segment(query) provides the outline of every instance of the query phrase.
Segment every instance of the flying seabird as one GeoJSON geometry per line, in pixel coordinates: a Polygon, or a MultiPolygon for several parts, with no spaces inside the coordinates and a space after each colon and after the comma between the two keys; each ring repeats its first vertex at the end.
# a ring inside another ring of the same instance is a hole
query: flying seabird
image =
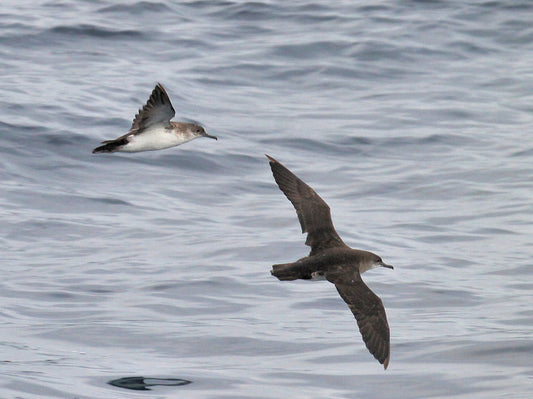
{"type": "Polygon", "coordinates": [[[199,137],[218,138],[207,134],[202,126],[193,123],[177,122],[169,121],[175,116],[175,111],[165,90],[159,82],[152,92],[146,104],[136,115],[129,132],[122,136],[116,139],[103,141],[101,146],[94,149],[92,153],[133,152],[150,151],[168,148],[179,145],[199,137]]]}
{"type": "Polygon", "coordinates": [[[336,232],[332,222],[329,206],[314,190],[272,157],[267,155],[276,183],[295,208],[303,233],[308,233],[305,244],[311,247],[310,255],[291,263],[273,265],[272,274],[280,280],[313,279],[324,278],[335,285],[341,297],[348,305],[356,320],[363,339],[369,351],[386,369],[390,359],[390,332],[382,300],[361,280],[361,273],[376,267],[386,267],[393,270],[393,266],[385,264],[379,256],[373,253],[348,247],[336,232]]]}

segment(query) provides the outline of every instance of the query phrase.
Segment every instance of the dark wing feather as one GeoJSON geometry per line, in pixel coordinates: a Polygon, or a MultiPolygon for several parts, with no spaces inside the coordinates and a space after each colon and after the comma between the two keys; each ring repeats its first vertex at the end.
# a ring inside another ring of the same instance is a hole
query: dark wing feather
{"type": "Polygon", "coordinates": [[[296,210],[302,229],[302,233],[308,233],[306,244],[311,247],[311,255],[315,254],[319,251],[328,248],[346,246],[335,230],[331,217],[330,209],[326,202],[310,187],[280,163],[271,157],[267,155],[276,182],[281,190],[291,202],[296,210]]]}
{"type": "Polygon", "coordinates": [[[383,303],[379,297],[370,290],[370,289],[362,280],[359,272],[351,271],[335,271],[326,273],[325,277],[331,282],[334,283],[341,297],[348,305],[354,315],[363,339],[369,351],[386,369],[388,365],[390,357],[390,332],[383,303]]]}
{"type": "Polygon", "coordinates": [[[136,115],[133,121],[130,131],[134,133],[140,130],[142,130],[152,125],[159,124],[170,125],[170,120],[175,116],[175,111],[165,90],[159,82],[152,92],[146,104],[136,115]]]}

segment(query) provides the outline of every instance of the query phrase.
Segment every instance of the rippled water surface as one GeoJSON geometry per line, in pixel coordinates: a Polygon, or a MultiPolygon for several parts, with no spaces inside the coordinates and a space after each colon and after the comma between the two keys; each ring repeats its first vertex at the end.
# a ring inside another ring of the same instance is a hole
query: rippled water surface
{"type": "Polygon", "coordinates": [[[0,7],[0,263],[0,397],[5,398],[470,398],[528,398],[533,392],[533,165],[533,4],[528,1],[370,1],[366,2],[262,1],[6,1],[0,7]],[[350,311],[329,282],[280,282],[269,274],[271,265],[295,260],[308,252],[293,208],[274,183],[265,154],[274,156],[312,186],[330,204],[336,229],[349,245],[376,252],[396,267],[366,272],[365,281],[384,301],[391,329],[391,362],[386,372],[367,352],[350,311]],[[91,150],[101,141],[125,134],[137,109],[145,102],[157,81],[165,86],[180,120],[198,120],[218,141],[199,139],[176,148],[135,154],[91,155],[91,150]],[[183,386],[152,385],[149,391],[133,391],[107,384],[112,380],[135,377],[192,381],[183,386]]]}

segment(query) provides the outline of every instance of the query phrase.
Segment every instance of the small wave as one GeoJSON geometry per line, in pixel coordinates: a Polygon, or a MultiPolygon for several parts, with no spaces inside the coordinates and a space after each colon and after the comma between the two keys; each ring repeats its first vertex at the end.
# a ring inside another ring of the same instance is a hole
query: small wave
{"type": "Polygon", "coordinates": [[[533,148],[529,149],[528,149],[517,151],[511,154],[512,157],[529,157],[533,156],[533,148]]]}
{"type": "Polygon", "coordinates": [[[355,145],[360,144],[366,144],[356,140],[352,141],[353,146],[349,146],[333,142],[320,141],[304,138],[278,138],[274,139],[268,138],[260,141],[266,144],[271,144],[275,143],[286,148],[292,148],[299,151],[306,151],[315,154],[327,154],[335,156],[344,153],[357,154],[363,151],[355,145]]]}
{"type": "Polygon", "coordinates": [[[115,198],[107,197],[102,197],[100,198],[86,198],[87,200],[110,205],[133,206],[132,205],[132,204],[126,201],[115,198]]]}
{"type": "Polygon", "coordinates": [[[380,146],[393,147],[436,145],[446,145],[451,146],[466,145],[474,143],[475,139],[469,137],[464,135],[452,134],[429,134],[421,137],[403,136],[382,139],[379,144],[380,146]]]}
{"type": "Polygon", "coordinates": [[[292,57],[300,59],[313,58],[333,57],[352,47],[350,42],[338,40],[340,41],[318,41],[302,43],[277,45],[273,50],[274,55],[285,57],[292,57]]]}
{"type": "Polygon", "coordinates": [[[158,2],[141,1],[131,4],[120,4],[104,7],[99,10],[99,12],[104,13],[127,13],[135,15],[141,14],[145,12],[157,12],[157,13],[170,11],[171,9],[166,5],[164,3],[158,2]]]}
{"type": "MultiPolygon", "coordinates": [[[[233,4],[230,3],[225,6],[220,8],[212,14],[218,16],[228,19],[244,20],[248,22],[250,21],[271,20],[273,15],[280,15],[284,11],[282,7],[264,2],[254,1],[248,1],[248,2],[233,4]]],[[[211,7],[211,2],[200,2],[192,2],[190,6],[202,7],[207,5],[211,7]]]]}
{"type": "Polygon", "coordinates": [[[73,36],[82,36],[104,38],[111,38],[124,37],[137,39],[142,37],[141,31],[128,29],[122,30],[113,30],[93,25],[84,24],[77,26],[59,26],[49,29],[49,33],[73,36]]]}

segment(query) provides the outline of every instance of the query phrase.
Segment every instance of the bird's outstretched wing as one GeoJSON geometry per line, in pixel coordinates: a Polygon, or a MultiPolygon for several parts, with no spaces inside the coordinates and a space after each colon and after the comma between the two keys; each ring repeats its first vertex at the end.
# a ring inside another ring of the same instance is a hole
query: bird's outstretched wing
{"type": "Polygon", "coordinates": [[[175,111],[165,90],[159,82],[152,92],[146,104],[139,110],[134,119],[129,134],[142,130],[152,125],[161,124],[166,125],[170,125],[170,120],[175,116],[175,111]]]}
{"type": "Polygon", "coordinates": [[[356,320],[364,342],[370,352],[386,369],[388,365],[390,357],[390,332],[383,303],[379,297],[374,293],[370,289],[362,280],[359,272],[352,269],[327,272],[325,278],[334,284],[343,300],[347,303],[356,320]]]}
{"type": "Polygon", "coordinates": [[[331,217],[330,209],[326,202],[310,187],[279,162],[270,156],[266,155],[269,160],[273,175],[280,189],[291,202],[296,210],[303,233],[308,233],[306,244],[311,247],[311,255],[328,248],[346,246],[335,230],[331,217]]]}

